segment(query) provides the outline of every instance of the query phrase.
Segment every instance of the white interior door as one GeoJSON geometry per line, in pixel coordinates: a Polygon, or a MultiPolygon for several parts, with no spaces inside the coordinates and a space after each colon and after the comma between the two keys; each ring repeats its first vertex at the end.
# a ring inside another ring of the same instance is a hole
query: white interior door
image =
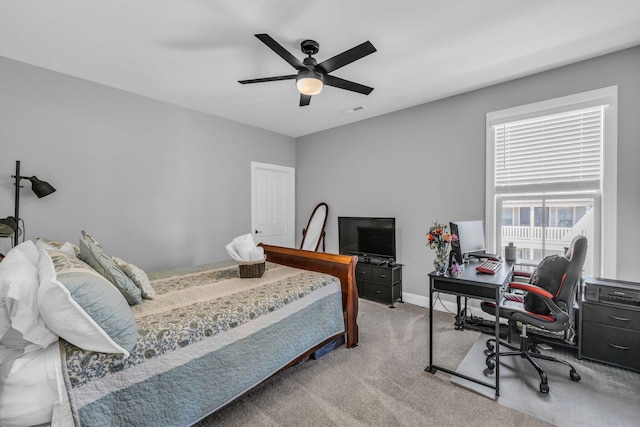
{"type": "Polygon", "coordinates": [[[294,247],[295,241],[294,231],[295,227],[295,169],[288,167],[255,162],[252,163],[252,232],[255,242],[288,247],[294,247]]]}

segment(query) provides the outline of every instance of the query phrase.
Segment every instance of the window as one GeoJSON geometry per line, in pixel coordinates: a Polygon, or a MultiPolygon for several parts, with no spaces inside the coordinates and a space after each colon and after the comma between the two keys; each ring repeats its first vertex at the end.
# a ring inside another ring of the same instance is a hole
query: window
{"type": "Polygon", "coordinates": [[[569,207],[558,207],[557,210],[557,219],[556,226],[561,227],[572,227],[574,224],[574,214],[575,208],[569,207]]]}
{"type": "Polygon", "coordinates": [[[517,210],[518,209],[520,213],[520,218],[519,225],[522,226],[526,226],[530,225],[530,215],[531,211],[530,207],[525,207],[515,206],[517,210]]]}
{"type": "Polygon", "coordinates": [[[544,227],[542,226],[549,227],[549,207],[534,207],[534,225],[537,227],[544,227]]]}
{"type": "Polygon", "coordinates": [[[509,226],[513,225],[513,209],[511,209],[503,207],[502,212],[502,225],[505,226],[509,226]]]}
{"type": "Polygon", "coordinates": [[[498,254],[508,242],[513,242],[522,258],[540,259],[550,254],[562,254],[576,234],[586,235],[589,242],[589,251],[585,268],[585,274],[615,278],[616,223],[603,218],[616,218],[617,90],[615,86],[487,114],[487,243],[489,248],[498,254]]]}

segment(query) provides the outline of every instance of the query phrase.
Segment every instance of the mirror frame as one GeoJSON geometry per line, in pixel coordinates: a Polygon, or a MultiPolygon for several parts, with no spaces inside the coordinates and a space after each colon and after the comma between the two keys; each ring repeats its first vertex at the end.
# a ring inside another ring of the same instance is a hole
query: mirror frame
{"type": "Polygon", "coordinates": [[[327,203],[321,202],[314,208],[307,224],[307,227],[302,229],[303,238],[300,247],[301,250],[304,246],[304,244],[306,239],[307,231],[317,212],[320,207],[323,206],[325,207],[325,214],[324,219],[318,240],[313,251],[317,251],[322,241],[322,251],[325,252],[325,229],[327,221],[329,209],[327,203]]]}

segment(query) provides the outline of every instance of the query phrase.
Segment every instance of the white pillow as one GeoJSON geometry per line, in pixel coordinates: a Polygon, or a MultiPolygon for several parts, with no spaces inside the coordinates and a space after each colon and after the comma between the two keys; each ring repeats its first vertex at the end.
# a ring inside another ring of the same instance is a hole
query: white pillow
{"type": "Polygon", "coordinates": [[[50,425],[54,409],[61,399],[58,392],[58,376],[55,372],[60,370],[60,352],[58,343],[54,343],[45,349],[40,349],[30,353],[11,363],[0,365],[0,375],[2,387],[0,394],[0,426],[9,427],[45,425],[50,425]]]}
{"type": "Polygon", "coordinates": [[[33,265],[37,267],[40,255],[39,250],[33,242],[29,240],[22,243],[14,247],[11,251],[18,251],[23,253],[33,265]]]}
{"type": "Polygon", "coordinates": [[[137,325],[127,302],[117,288],[81,260],[58,251],[42,251],[40,262],[40,287],[38,293],[38,305],[43,318],[48,326],[62,338],[80,348],[91,351],[122,354],[127,358],[137,343],[137,325]],[[64,270],[57,273],[52,257],[57,258],[57,262],[64,270]]]}
{"type": "Polygon", "coordinates": [[[77,256],[76,249],[73,244],[69,242],[65,242],[65,243],[61,245],[57,243],[51,244],[55,242],[48,241],[42,238],[37,238],[35,245],[37,249],[52,250],[59,250],[73,256],[77,256]]]}
{"type": "Polygon", "coordinates": [[[38,310],[37,297],[39,284],[38,279],[38,270],[24,252],[34,255],[30,250],[24,251],[20,245],[10,251],[0,265],[0,364],[19,356],[48,346],[58,340],[58,336],[46,325],[38,310]]]}

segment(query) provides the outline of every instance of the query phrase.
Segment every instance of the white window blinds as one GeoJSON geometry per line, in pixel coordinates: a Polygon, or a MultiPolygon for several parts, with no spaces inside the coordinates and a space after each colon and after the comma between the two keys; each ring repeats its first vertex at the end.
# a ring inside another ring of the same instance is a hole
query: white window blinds
{"type": "Polygon", "coordinates": [[[495,148],[495,193],[545,192],[573,190],[596,191],[600,188],[602,167],[603,123],[604,105],[566,112],[493,125],[495,148]]]}

